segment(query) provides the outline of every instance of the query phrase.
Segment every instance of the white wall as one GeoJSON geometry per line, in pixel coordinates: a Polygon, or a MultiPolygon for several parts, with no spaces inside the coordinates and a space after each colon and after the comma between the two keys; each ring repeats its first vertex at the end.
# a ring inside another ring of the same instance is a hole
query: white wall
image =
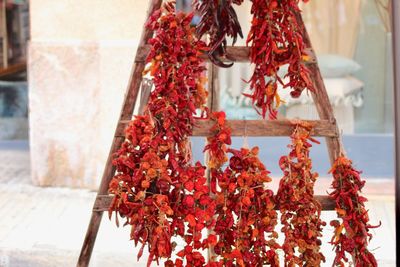
{"type": "Polygon", "coordinates": [[[134,56],[143,26],[148,1],[138,0],[87,0],[83,1],[73,0],[30,0],[31,26],[31,41],[29,47],[28,67],[29,71],[30,144],[32,160],[32,178],[35,184],[45,186],[64,186],[96,188],[99,184],[126,88],[134,56]]]}

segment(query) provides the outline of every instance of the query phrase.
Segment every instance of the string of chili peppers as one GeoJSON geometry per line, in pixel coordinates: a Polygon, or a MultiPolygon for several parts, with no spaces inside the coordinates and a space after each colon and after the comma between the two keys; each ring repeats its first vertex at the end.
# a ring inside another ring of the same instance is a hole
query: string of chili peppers
{"type": "Polygon", "coordinates": [[[331,243],[334,246],[336,255],[334,261],[333,266],[345,266],[344,263],[349,261],[348,256],[352,258],[353,263],[355,267],[372,266],[377,266],[377,262],[374,256],[368,249],[368,243],[372,236],[368,229],[379,227],[380,226],[371,226],[369,223],[368,211],[366,209],[364,203],[368,200],[364,197],[360,195],[361,191],[365,184],[365,180],[361,180],[360,172],[353,168],[351,160],[341,155],[335,162],[330,172],[333,176],[332,188],[335,189],[330,193],[330,197],[336,202],[336,211],[340,220],[334,220],[329,223],[335,228],[331,243]]]}
{"type": "Polygon", "coordinates": [[[288,156],[282,156],[279,162],[280,167],[284,173],[280,183],[276,198],[278,203],[281,214],[281,222],[283,226],[281,231],[286,235],[282,247],[285,254],[285,266],[320,266],[321,262],[326,260],[320,250],[321,240],[319,239],[322,235],[322,226],[327,224],[320,219],[321,211],[321,204],[314,197],[314,184],[319,174],[312,172],[312,163],[309,155],[311,146],[311,142],[317,143],[319,142],[310,136],[311,126],[304,124],[297,124],[291,137],[290,152],[288,156]]]}
{"type": "Polygon", "coordinates": [[[219,180],[223,172],[222,167],[228,160],[227,151],[228,153],[228,148],[231,144],[231,129],[226,123],[226,116],[224,112],[213,112],[209,117],[210,120],[215,122],[214,123],[210,130],[211,135],[207,137],[207,144],[204,149],[204,152],[209,152],[209,161],[206,163],[210,170],[210,185],[211,191],[214,195],[217,191],[217,180],[219,180]]]}
{"type": "MultiPolygon", "coordinates": [[[[208,152],[208,161],[206,162],[210,172],[210,187],[211,193],[215,196],[214,199],[215,205],[214,216],[218,214],[217,206],[218,200],[221,196],[216,195],[217,193],[222,191],[221,186],[219,183],[223,178],[223,171],[222,167],[228,160],[228,155],[227,155],[229,147],[231,144],[231,128],[227,125],[226,120],[226,114],[223,112],[214,112],[210,114],[209,119],[214,122],[214,123],[210,130],[211,134],[207,138],[207,144],[204,149],[204,152],[208,152]]],[[[218,247],[215,252],[215,245],[221,246],[221,243],[218,243],[217,235],[214,243],[211,247],[211,251],[216,253],[214,254],[219,255],[222,253],[218,253],[218,247]]],[[[230,227],[227,219],[219,226],[226,227],[230,227]]],[[[222,266],[223,261],[219,261],[214,256],[212,260],[218,263],[222,266]]],[[[218,209],[221,209],[221,205],[219,205],[218,209]]],[[[221,220],[217,223],[221,224],[221,220]]],[[[215,227],[220,227],[216,225],[215,227]]],[[[219,238],[221,241],[221,236],[219,238]]],[[[232,217],[230,221],[232,221],[232,217]]]]}
{"type": "Polygon", "coordinates": [[[306,53],[301,31],[302,29],[298,24],[296,18],[296,14],[301,12],[298,5],[301,0],[252,0],[252,5],[251,12],[253,15],[250,31],[247,38],[247,44],[250,45],[250,57],[251,61],[255,66],[254,72],[249,81],[251,94],[244,94],[252,99],[253,105],[259,114],[264,118],[268,112],[270,119],[277,119],[277,109],[282,101],[281,100],[278,93],[278,84],[280,84],[285,88],[289,87],[291,91],[291,97],[298,98],[305,89],[315,91],[310,78],[310,73],[305,64],[309,57],[306,53]],[[282,78],[278,72],[281,67],[288,64],[288,73],[282,78]],[[288,78],[286,83],[283,78],[288,78]]]}
{"type": "MultiPolygon", "coordinates": [[[[187,266],[205,266],[206,261],[201,252],[216,244],[216,238],[214,234],[203,235],[203,229],[212,229],[215,224],[214,216],[215,208],[215,203],[209,193],[209,188],[205,174],[205,167],[198,163],[194,167],[188,167],[179,177],[184,190],[180,192],[179,188],[175,188],[172,193],[175,203],[172,207],[175,212],[172,227],[179,231],[177,234],[183,237],[186,244],[183,249],[176,254],[179,257],[175,261],[169,260],[165,263],[165,266],[182,266],[185,260],[187,266]],[[186,231],[185,224],[187,225],[186,231]]],[[[219,265],[212,262],[207,265],[211,267],[219,265]]]]}
{"type": "MultiPolygon", "coordinates": [[[[196,202],[206,201],[200,191],[206,195],[205,188],[201,186],[202,166],[191,167],[190,148],[187,137],[191,135],[196,109],[205,105],[207,92],[203,89],[205,80],[203,74],[205,69],[203,61],[200,56],[206,45],[194,37],[194,29],[190,25],[193,15],[180,13],[176,14],[172,3],[166,3],[162,9],[155,12],[150,18],[146,25],[155,32],[154,37],[148,41],[152,48],[147,59],[148,67],[145,72],[150,74],[153,78],[154,88],[150,95],[147,109],[144,116],[136,116],[126,129],[126,139],[117,153],[114,161],[117,171],[109,186],[109,192],[115,195],[110,208],[110,216],[113,211],[126,218],[126,223],[131,225],[131,239],[137,244],[142,243],[137,257],[140,258],[147,244],[149,252],[147,267],[154,261],[158,263],[160,258],[170,258],[174,245],[170,238],[175,235],[186,235],[182,225],[176,224],[177,220],[186,214],[177,208],[178,204],[183,202],[186,206],[191,205],[191,198],[196,202]],[[186,179],[191,179],[196,185],[192,191],[186,179]],[[201,188],[197,190],[197,183],[201,188]]],[[[208,224],[209,220],[199,212],[196,204],[193,209],[187,211],[196,213],[196,222],[208,224]]],[[[191,231],[193,237],[196,249],[198,240],[196,233],[191,231]]],[[[191,222],[187,219],[188,224],[192,227],[191,222]]]]}
{"type": "Polygon", "coordinates": [[[242,30],[236,13],[233,7],[233,4],[240,5],[244,0],[224,0],[220,1],[210,0],[194,0],[194,7],[200,15],[201,17],[200,21],[197,26],[197,33],[200,38],[206,34],[209,34],[209,46],[208,56],[213,63],[221,67],[231,67],[234,63],[225,63],[222,61],[222,57],[226,57],[227,36],[232,38],[232,46],[236,43],[238,36],[243,37],[242,30]]]}
{"type": "Polygon", "coordinates": [[[214,253],[220,257],[218,262],[226,266],[262,266],[266,264],[273,266],[279,266],[279,259],[276,251],[279,247],[276,241],[278,235],[274,229],[277,222],[277,214],[272,190],[265,188],[266,183],[271,181],[268,171],[258,158],[258,146],[251,149],[243,148],[239,151],[225,147],[231,144],[230,129],[225,120],[225,114],[221,112],[212,113],[212,118],[215,122],[212,136],[208,138],[209,143],[206,147],[210,155],[209,165],[211,169],[212,187],[215,194],[217,220],[214,229],[218,241],[214,247],[214,253]],[[222,172],[222,165],[228,161],[227,153],[231,154],[228,166],[222,172]]]}

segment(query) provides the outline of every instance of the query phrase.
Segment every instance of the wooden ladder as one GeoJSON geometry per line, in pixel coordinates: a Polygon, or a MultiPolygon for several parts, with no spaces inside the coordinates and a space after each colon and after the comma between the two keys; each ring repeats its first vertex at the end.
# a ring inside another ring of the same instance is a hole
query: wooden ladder
{"type": "MultiPolygon", "coordinates": [[[[124,101],[115,133],[93,209],[85,238],[81,250],[77,266],[82,267],[88,266],[101,222],[103,212],[107,211],[113,197],[108,194],[108,187],[116,168],[112,165],[113,155],[120,147],[124,140],[124,129],[131,120],[139,91],[141,88],[141,98],[138,113],[142,112],[150,94],[152,83],[143,79],[142,73],[145,67],[145,61],[150,48],[147,44],[153,33],[150,29],[145,28],[142,34],[135,58],[130,80],[125,96],[124,101]]],[[[313,125],[312,135],[325,137],[331,163],[342,153],[342,146],[339,132],[333,112],[311,44],[309,37],[300,14],[296,17],[303,30],[304,41],[313,59],[308,65],[316,90],[312,95],[320,120],[306,121],[313,125]]],[[[288,120],[275,120],[271,121],[259,120],[228,120],[229,125],[232,129],[232,136],[290,136],[293,130],[293,123],[288,120]]],[[[215,110],[218,103],[218,68],[209,62],[208,75],[208,84],[209,96],[208,105],[211,110],[215,110]]],[[[245,47],[227,47],[228,58],[233,59],[237,62],[249,62],[249,49],[245,47]]],[[[193,136],[208,136],[212,121],[203,120],[197,122],[193,132],[193,136]]],[[[334,210],[336,204],[326,196],[315,196],[321,202],[323,210],[334,210]]],[[[151,0],[147,13],[147,18],[156,10],[161,7],[162,0],[151,0]]]]}

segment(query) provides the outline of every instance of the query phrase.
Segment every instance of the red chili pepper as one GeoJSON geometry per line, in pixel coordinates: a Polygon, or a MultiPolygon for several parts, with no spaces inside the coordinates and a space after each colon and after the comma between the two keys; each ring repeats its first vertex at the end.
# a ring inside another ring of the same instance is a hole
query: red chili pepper
{"type": "Polygon", "coordinates": [[[210,117],[216,122],[212,129],[213,135],[208,138],[209,143],[206,148],[210,155],[209,166],[211,170],[211,179],[215,184],[212,188],[215,195],[216,211],[216,222],[214,230],[216,237],[214,250],[218,256],[218,262],[224,266],[261,266],[265,264],[272,266],[279,266],[279,260],[277,252],[279,246],[275,239],[279,236],[274,229],[277,223],[277,213],[274,208],[275,204],[273,192],[265,187],[266,183],[271,181],[269,173],[258,157],[259,148],[237,150],[226,148],[230,143],[230,129],[225,120],[225,113],[217,112],[210,117]],[[221,166],[228,161],[227,153],[231,154],[230,163],[223,171],[221,166]]]}
{"type": "Polygon", "coordinates": [[[343,266],[344,262],[348,262],[347,254],[352,257],[354,266],[377,266],[376,260],[372,253],[368,250],[368,240],[373,236],[369,233],[369,229],[378,227],[381,225],[371,226],[369,223],[368,213],[363,204],[368,200],[360,195],[362,189],[365,183],[360,176],[360,172],[354,169],[350,160],[341,155],[335,162],[330,172],[333,176],[332,186],[333,190],[330,194],[331,198],[335,201],[337,214],[341,221],[341,223],[337,220],[332,221],[331,225],[335,227],[334,234],[330,242],[334,246],[336,254],[333,265],[336,266],[343,266]]]}
{"type": "Polygon", "coordinates": [[[276,198],[281,212],[281,222],[283,226],[281,231],[285,234],[285,239],[282,246],[285,254],[285,266],[320,266],[321,262],[325,262],[325,258],[320,251],[321,240],[319,239],[322,235],[322,227],[326,224],[320,219],[321,209],[321,204],[314,197],[314,184],[319,174],[312,172],[312,167],[311,160],[309,156],[311,144],[309,142],[313,142],[313,138],[310,137],[311,126],[303,123],[304,124],[297,124],[291,138],[291,151],[288,156],[281,157],[280,162],[280,166],[285,175],[281,179],[276,198]]]}
{"type": "Polygon", "coordinates": [[[252,0],[252,6],[251,11],[253,17],[250,31],[247,38],[247,44],[250,44],[250,57],[251,61],[255,66],[254,72],[249,82],[252,93],[244,95],[251,98],[253,105],[258,112],[264,119],[268,111],[270,119],[277,119],[277,110],[281,102],[277,89],[280,83],[284,88],[291,87],[291,97],[298,98],[304,89],[314,91],[314,87],[310,77],[310,72],[304,64],[308,57],[301,34],[302,28],[296,21],[296,14],[300,12],[298,5],[301,0],[252,0]],[[288,64],[288,73],[284,76],[289,79],[287,83],[282,82],[284,77],[280,77],[278,72],[281,67],[288,64]]]}
{"type": "MultiPolygon", "coordinates": [[[[113,162],[117,170],[109,186],[109,192],[115,195],[110,210],[125,218],[132,228],[131,238],[136,244],[141,243],[138,258],[142,255],[145,245],[149,250],[148,267],[154,261],[158,262],[162,258],[170,258],[174,247],[172,236],[185,236],[191,250],[190,254],[183,254],[186,264],[193,266],[203,266],[205,260],[198,251],[207,246],[202,244],[203,238],[199,234],[202,229],[213,225],[214,204],[209,196],[204,175],[204,167],[199,164],[191,166],[189,140],[192,130],[197,109],[206,111],[205,106],[207,93],[204,88],[204,63],[200,56],[206,45],[194,37],[194,30],[191,26],[192,14],[175,13],[173,6],[168,2],[162,10],[156,11],[150,18],[146,25],[156,33],[150,41],[151,49],[147,59],[148,68],[144,71],[152,76],[154,87],[150,95],[145,115],[135,117],[125,131],[126,140],[116,154],[113,162]],[[190,226],[189,230],[185,230],[185,224],[190,226]]],[[[183,262],[180,258],[175,260],[176,266],[182,266],[183,262]]],[[[171,261],[167,261],[166,266],[171,265],[171,261]]]]}
{"type": "MultiPolygon", "coordinates": [[[[314,139],[310,137],[311,126],[305,124],[297,125],[292,137],[291,152],[278,162],[285,175],[281,181],[278,196],[274,198],[273,192],[265,187],[270,180],[269,173],[258,157],[258,148],[236,150],[227,148],[231,143],[231,132],[223,112],[212,113],[209,118],[215,122],[205,150],[209,152],[210,186],[205,177],[205,167],[198,163],[192,165],[188,139],[192,132],[196,112],[200,109],[205,114],[207,110],[204,106],[207,94],[204,88],[204,63],[200,56],[206,45],[194,37],[194,30],[190,25],[192,15],[175,14],[173,6],[167,3],[163,9],[154,13],[146,25],[156,32],[150,41],[151,49],[147,59],[148,67],[145,72],[152,75],[154,87],[150,95],[148,106],[144,115],[135,117],[125,131],[126,140],[116,154],[113,162],[117,171],[109,186],[109,192],[115,195],[110,207],[110,216],[115,210],[118,225],[118,217],[123,217],[132,228],[131,238],[136,244],[141,243],[138,258],[142,256],[145,245],[149,250],[148,267],[154,260],[158,263],[161,258],[166,258],[165,266],[260,266],[264,264],[279,266],[278,250],[282,248],[285,253],[285,264],[318,266],[325,257],[319,252],[321,228],[324,224],[319,218],[321,209],[320,205],[313,197],[313,185],[318,176],[311,171],[309,150],[314,139]],[[282,213],[281,220],[286,239],[281,248],[276,241],[278,235],[275,229],[277,222],[277,213],[273,207],[278,204],[282,213]],[[175,244],[173,238],[179,237],[186,242],[184,249],[176,253],[177,258],[171,259],[175,244]],[[217,256],[207,262],[201,253],[211,247],[217,256]],[[215,232],[202,236],[203,230],[215,232]],[[299,254],[294,253],[294,248],[299,249],[299,254]]],[[[336,228],[332,241],[336,248],[336,263],[340,265],[347,261],[346,254],[354,255],[356,267],[367,261],[376,267],[374,256],[366,249],[368,239],[372,235],[367,231],[375,226],[368,225],[368,215],[364,207],[365,199],[358,194],[365,183],[346,160],[340,159],[332,169],[335,178],[332,184],[335,189],[331,194],[338,206],[337,211],[342,222],[336,220],[330,224],[336,228]],[[346,185],[342,177],[352,183],[346,185]]],[[[263,66],[254,72],[261,78],[257,81],[266,90],[253,92],[261,99],[256,105],[265,113],[275,114],[275,110],[264,103],[272,103],[271,98],[265,99],[265,94],[277,101],[276,82],[264,81],[265,73],[273,74],[275,69],[263,66]]],[[[289,55],[286,51],[296,50],[288,43],[278,45],[265,47],[262,55],[273,56],[277,62],[282,62],[289,55]]],[[[283,2],[294,2],[289,0],[271,1],[267,14],[276,16],[283,2]]],[[[271,30],[262,18],[255,19],[254,23],[263,23],[262,31],[271,30]]],[[[300,40],[294,39],[299,52],[300,40]]],[[[289,65],[290,71],[296,70],[296,66],[289,65]]],[[[302,72],[303,81],[307,80],[302,72]]],[[[237,0],[231,3],[241,3],[237,0]]]]}

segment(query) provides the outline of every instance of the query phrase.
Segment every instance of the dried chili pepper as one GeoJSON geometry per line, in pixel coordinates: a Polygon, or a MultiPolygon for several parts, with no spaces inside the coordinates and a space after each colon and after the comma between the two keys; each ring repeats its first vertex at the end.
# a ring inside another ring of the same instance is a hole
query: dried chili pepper
{"type": "Polygon", "coordinates": [[[218,183],[222,191],[217,193],[217,212],[218,216],[215,229],[216,234],[219,236],[219,241],[215,247],[215,251],[222,255],[224,266],[263,266],[266,264],[272,266],[279,266],[279,259],[276,250],[280,247],[276,241],[278,235],[275,229],[277,222],[277,213],[275,209],[275,202],[272,190],[265,188],[266,183],[270,182],[269,172],[261,162],[258,157],[258,147],[238,150],[228,149],[232,155],[229,166],[225,169],[223,176],[218,183]],[[235,216],[237,219],[232,221],[235,216]]]}
{"type": "Polygon", "coordinates": [[[320,266],[321,262],[326,260],[320,250],[321,240],[319,239],[322,235],[322,226],[327,224],[320,219],[321,211],[321,204],[314,197],[314,184],[319,174],[312,172],[312,163],[309,155],[311,146],[311,142],[318,142],[310,136],[311,126],[304,124],[297,124],[291,137],[290,152],[288,156],[282,156],[279,162],[280,167],[284,173],[280,183],[276,198],[281,212],[282,231],[285,235],[285,239],[282,246],[285,253],[285,266],[320,266]]]}
{"type": "Polygon", "coordinates": [[[211,134],[207,139],[208,144],[205,146],[204,151],[209,153],[209,161],[206,163],[210,170],[210,178],[211,192],[215,194],[216,192],[217,179],[222,175],[222,167],[228,160],[227,152],[229,144],[231,146],[231,128],[227,125],[226,120],[226,116],[224,112],[213,112],[210,116],[210,120],[215,121],[214,125],[210,128],[211,134]]]}
{"type": "Polygon", "coordinates": [[[236,13],[233,7],[233,4],[240,5],[244,0],[194,0],[194,8],[200,13],[201,19],[197,27],[197,33],[200,38],[206,34],[209,34],[210,39],[208,56],[213,63],[221,67],[231,67],[233,63],[224,64],[221,58],[226,56],[227,37],[232,37],[232,45],[234,45],[239,35],[242,39],[243,37],[242,30],[236,13]]]}
{"type": "MultiPolygon", "coordinates": [[[[324,257],[319,250],[322,222],[320,218],[321,206],[313,197],[313,186],[318,174],[312,172],[309,150],[314,139],[310,137],[310,126],[298,123],[292,136],[291,153],[279,161],[284,174],[275,200],[271,190],[264,187],[271,180],[265,167],[258,158],[258,148],[236,150],[227,148],[231,143],[231,130],[227,124],[223,112],[212,113],[210,117],[215,122],[205,150],[209,152],[210,158],[208,164],[211,170],[211,186],[207,185],[203,166],[198,162],[192,167],[188,139],[192,132],[195,115],[199,109],[204,112],[207,93],[204,89],[204,64],[200,55],[207,49],[205,44],[194,37],[194,29],[189,26],[193,15],[176,14],[172,5],[168,2],[163,9],[154,13],[146,25],[156,32],[149,42],[152,47],[147,59],[148,67],[145,72],[152,76],[154,86],[145,114],[134,118],[125,131],[126,139],[117,153],[114,161],[117,171],[109,185],[109,192],[115,195],[110,208],[110,215],[114,210],[131,225],[131,240],[142,245],[137,255],[140,259],[146,244],[149,250],[148,267],[154,260],[158,263],[161,258],[167,259],[164,266],[190,266],[201,267],[279,265],[277,250],[281,247],[276,243],[277,234],[274,229],[277,223],[277,214],[274,208],[277,203],[282,213],[282,230],[285,234],[285,241],[282,247],[285,253],[285,265],[298,265],[319,266],[324,257]],[[186,244],[183,250],[176,253],[175,262],[171,258],[175,245],[171,237],[182,237],[186,244]],[[207,262],[201,252],[212,247],[217,256],[207,262]],[[206,228],[215,232],[207,235],[202,234],[206,228]]],[[[367,214],[363,205],[365,199],[357,194],[363,185],[356,171],[344,160],[338,160],[332,171],[338,183],[333,183],[335,190],[331,195],[337,202],[337,211],[343,223],[336,221],[330,223],[337,228],[332,242],[335,246],[337,255],[334,263],[340,265],[346,260],[345,251],[356,258],[356,267],[366,263],[376,266],[376,261],[366,248],[369,226],[367,214]],[[347,189],[342,185],[343,179],[350,176],[356,188],[347,189]],[[364,230],[360,235],[356,229],[364,230]]],[[[286,1],[275,1],[277,6],[286,1]]],[[[296,73],[295,67],[288,72],[296,73]]]]}
{"type": "MultiPolygon", "coordinates": [[[[211,193],[215,195],[217,192],[217,184],[221,179],[223,175],[222,167],[228,160],[227,151],[228,153],[228,146],[231,145],[231,128],[227,125],[226,118],[226,114],[223,112],[214,112],[210,114],[209,119],[215,123],[210,130],[211,134],[207,138],[207,144],[204,149],[204,152],[208,152],[208,160],[207,165],[210,171],[209,184],[211,193]]],[[[217,237],[215,235],[215,239],[210,249],[213,250],[218,241],[217,237]]],[[[223,262],[218,260],[214,258],[213,262],[218,264],[222,266],[223,262]]],[[[218,198],[214,199],[215,206],[218,202],[218,198]]],[[[218,212],[214,209],[214,216],[218,212]]]]}
{"type": "Polygon", "coordinates": [[[251,12],[253,15],[250,31],[247,38],[247,44],[250,44],[250,57],[251,61],[255,66],[254,72],[249,82],[252,94],[244,94],[251,98],[253,105],[258,112],[264,118],[268,111],[270,119],[276,119],[277,115],[277,110],[281,102],[278,92],[278,84],[281,84],[284,88],[291,87],[291,96],[296,98],[300,96],[303,90],[307,89],[314,92],[314,87],[310,77],[310,72],[305,65],[305,62],[309,57],[305,50],[305,46],[302,36],[302,27],[297,23],[296,14],[300,12],[298,5],[300,0],[252,0],[252,5],[251,12]],[[288,73],[284,76],[288,78],[288,82],[284,82],[283,77],[279,76],[278,72],[281,67],[288,64],[288,73]]]}
{"type": "Polygon", "coordinates": [[[266,264],[273,266],[279,266],[279,260],[276,251],[279,247],[276,241],[277,235],[274,229],[277,222],[277,213],[274,208],[275,202],[272,190],[265,188],[266,183],[271,181],[268,171],[258,158],[258,148],[236,150],[226,147],[231,144],[230,129],[225,120],[225,113],[216,111],[211,117],[215,122],[212,131],[213,135],[207,139],[209,143],[206,147],[210,157],[209,164],[211,171],[212,190],[215,195],[216,214],[217,218],[214,230],[217,238],[214,250],[219,257],[218,262],[224,266],[262,266],[266,264]],[[228,165],[223,172],[222,167],[228,160],[227,153],[231,154],[228,165]]]}
{"type": "MultiPolygon", "coordinates": [[[[183,193],[184,188],[190,189],[191,186],[182,180],[182,174],[194,172],[190,164],[191,160],[188,139],[191,134],[197,109],[205,110],[203,106],[206,102],[207,93],[204,89],[204,63],[200,56],[206,47],[205,43],[197,40],[194,35],[194,29],[190,25],[193,14],[186,15],[182,13],[175,14],[172,3],[167,2],[162,10],[156,11],[150,18],[146,25],[155,32],[154,37],[148,41],[152,48],[147,58],[148,68],[144,71],[153,77],[154,88],[150,94],[149,101],[145,115],[135,117],[126,130],[126,139],[117,153],[113,163],[116,167],[117,171],[109,186],[109,192],[115,195],[110,208],[110,214],[115,211],[121,216],[126,218],[126,224],[132,225],[131,238],[136,244],[141,243],[138,258],[140,258],[147,244],[149,252],[147,267],[154,261],[158,262],[160,258],[170,258],[174,246],[170,238],[177,234],[184,235],[182,228],[174,223],[181,214],[176,202],[184,199],[186,205],[194,205],[201,200],[194,198],[198,190],[194,187],[193,199],[183,193]],[[178,192],[178,196],[172,192],[178,192]]],[[[201,167],[195,167],[195,172],[201,167]]],[[[200,178],[195,179],[198,183],[200,178]]]]}
{"type": "MultiPolygon", "coordinates": [[[[182,185],[181,191],[176,187],[171,194],[175,195],[173,209],[175,211],[174,218],[172,225],[175,228],[178,235],[183,237],[186,243],[183,250],[179,251],[176,255],[179,257],[172,266],[178,265],[185,262],[187,266],[205,266],[206,261],[201,252],[215,245],[216,239],[214,234],[205,235],[201,232],[205,229],[211,230],[215,225],[214,212],[215,214],[215,203],[209,193],[209,187],[207,184],[207,180],[204,176],[205,172],[205,167],[198,163],[193,167],[188,167],[181,174],[179,178],[182,185]],[[186,225],[187,231],[184,231],[186,225]]],[[[210,266],[219,266],[217,265],[207,265],[210,266]]]]}
{"type": "Polygon", "coordinates": [[[368,200],[364,197],[360,195],[361,191],[365,184],[365,180],[361,180],[360,172],[353,168],[351,160],[343,156],[339,156],[335,162],[330,172],[333,176],[332,188],[335,189],[330,193],[330,197],[336,202],[336,211],[340,220],[334,220],[329,223],[335,228],[331,243],[334,246],[336,254],[334,261],[333,266],[344,266],[344,263],[349,261],[348,255],[350,256],[355,267],[372,266],[377,266],[377,262],[374,256],[368,249],[368,243],[372,236],[368,229],[374,228],[380,226],[371,226],[369,223],[368,211],[366,209],[364,203],[368,200]]]}

